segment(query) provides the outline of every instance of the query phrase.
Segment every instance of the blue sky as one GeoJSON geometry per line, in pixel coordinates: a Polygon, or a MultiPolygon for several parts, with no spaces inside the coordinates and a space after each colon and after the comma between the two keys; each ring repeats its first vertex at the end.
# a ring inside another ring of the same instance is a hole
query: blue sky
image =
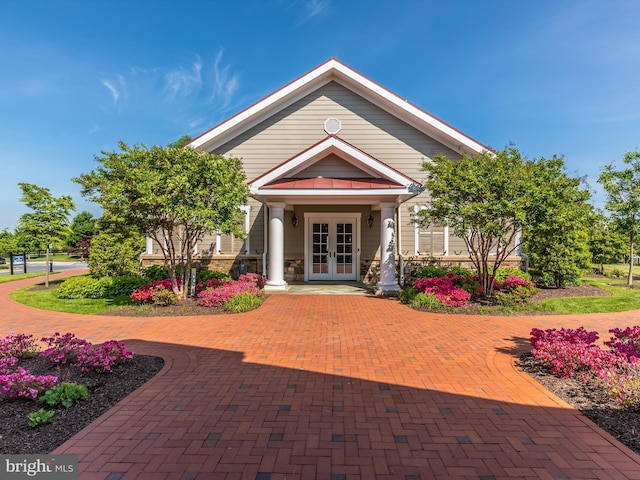
{"type": "MultiPolygon", "coordinates": [[[[87,210],[99,216],[98,206],[85,201],[71,178],[97,167],[93,156],[116,149],[119,140],[132,144],[167,145],[185,134],[199,134],[333,56],[486,145],[501,149],[512,141],[529,158],[564,155],[569,174],[586,175],[592,188],[600,191],[597,179],[601,166],[640,146],[640,0],[533,0],[391,0],[117,1],[0,0],[0,229],[13,230],[20,215],[25,212],[18,181],[48,187],[55,196],[73,195],[78,211],[87,210]]],[[[601,207],[604,197],[597,191],[593,203],[601,207]]]]}

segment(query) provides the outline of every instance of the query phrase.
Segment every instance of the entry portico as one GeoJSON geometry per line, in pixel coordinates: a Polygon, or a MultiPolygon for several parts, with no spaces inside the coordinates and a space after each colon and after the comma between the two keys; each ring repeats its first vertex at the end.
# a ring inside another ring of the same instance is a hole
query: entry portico
{"type": "MultiPolygon", "coordinates": [[[[297,208],[305,211],[302,218],[304,231],[304,280],[360,280],[362,212],[350,210],[349,206],[369,206],[369,214],[366,219],[369,229],[376,223],[380,231],[380,279],[376,286],[383,293],[399,291],[399,286],[395,272],[395,208],[407,200],[420,193],[422,189],[419,183],[376,159],[333,134],[292,157],[249,183],[253,198],[269,206],[268,261],[266,290],[286,290],[287,284],[284,278],[284,210],[294,211],[292,218],[295,227],[301,220],[295,212],[297,208]],[[322,208],[339,206],[344,211],[323,211],[322,208]],[[377,222],[374,217],[374,212],[380,212],[377,222]]],[[[334,127],[338,129],[339,121],[334,119],[334,127]]]]}

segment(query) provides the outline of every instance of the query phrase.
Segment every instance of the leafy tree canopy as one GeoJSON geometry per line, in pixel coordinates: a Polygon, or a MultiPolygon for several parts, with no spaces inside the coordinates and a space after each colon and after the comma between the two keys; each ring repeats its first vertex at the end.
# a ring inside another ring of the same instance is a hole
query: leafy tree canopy
{"type": "Polygon", "coordinates": [[[624,257],[627,251],[627,241],[624,233],[619,231],[615,223],[601,213],[595,213],[589,223],[591,227],[589,235],[589,247],[592,257],[592,263],[597,264],[600,272],[604,272],[603,264],[608,263],[616,264],[624,262],[624,257]]]}
{"type": "Polygon", "coordinates": [[[486,295],[492,297],[494,281],[493,275],[507,257],[517,251],[521,244],[520,232],[535,225],[543,225],[549,228],[554,218],[561,221],[575,214],[565,210],[563,200],[558,198],[558,190],[570,192],[577,205],[585,202],[589,197],[588,192],[578,188],[579,180],[567,177],[563,172],[564,163],[561,158],[530,160],[524,159],[517,148],[511,146],[505,149],[493,152],[485,151],[471,156],[463,154],[460,160],[451,160],[441,153],[423,163],[422,168],[427,174],[425,185],[431,196],[430,204],[426,208],[416,212],[417,222],[423,225],[437,223],[448,226],[454,234],[464,240],[470,253],[470,258],[478,272],[486,295]]]}
{"type": "Polygon", "coordinates": [[[103,152],[96,159],[101,166],[73,180],[82,186],[82,194],[101,205],[103,212],[111,221],[137,228],[140,233],[155,240],[162,252],[171,276],[174,293],[184,299],[188,290],[176,281],[176,272],[178,268],[188,271],[192,264],[192,257],[196,242],[206,234],[218,230],[226,234],[242,236],[241,223],[243,213],[240,207],[247,202],[249,192],[241,161],[235,158],[228,158],[189,148],[129,146],[121,141],[119,152],[103,152]]]}
{"type": "Polygon", "coordinates": [[[71,196],[54,197],[48,188],[40,187],[36,185],[27,183],[18,183],[24,195],[20,199],[33,212],[23,214],[19,219],[16,231],[23,238],[22,243],[32,247],[42,245],[47,245],[62,238],[68,225],[68,219],[75,206],[71,196]]]}
{"type": "Polygon", "coordinates": [[[75,216],[72,220],[66,239],[66,244],[71,247],[75,248],[79,247],[78,242],[83,238],[89,238],[94,235],[97,221],[90,212],[84,211],[75,216]]]}
{"type": "Polygon", "coordinates": [[[628,276],[628,286],[633,285],[633,266],[634,246],[640,225],[640,151],[625,152],[622,160],[623,166],[618,168],[613,162],[602,167],[598,181],[603,187],[606,193],[605,207],[611,214],[611,218],[618,228],[628,236],[628,249],[630,261],[628,276]]]}

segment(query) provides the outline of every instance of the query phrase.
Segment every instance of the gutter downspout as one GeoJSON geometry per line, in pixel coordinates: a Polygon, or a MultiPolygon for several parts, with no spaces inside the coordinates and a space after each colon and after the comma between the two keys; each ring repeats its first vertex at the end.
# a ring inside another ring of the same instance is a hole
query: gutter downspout
{"type": "Polygon", "coordinates": [[[404,257],[402,253],[402,238],[401,231],[402,233],[401,212],[401,205],[397,207],[397,227],[398,231],[397,235],[398,241],[398,252],[400,272],[399,284],[401,287],[404,286],[405,278],[405,272],[404,257]]]}
{"type": "Polygon", "coordinates": [[[266,278],[267,276],[266,260],[268,251],[268,206],[265,204],[263,204],[264,208],[263,215],[263,243],[262,266],[262,276],[266,278]]]}

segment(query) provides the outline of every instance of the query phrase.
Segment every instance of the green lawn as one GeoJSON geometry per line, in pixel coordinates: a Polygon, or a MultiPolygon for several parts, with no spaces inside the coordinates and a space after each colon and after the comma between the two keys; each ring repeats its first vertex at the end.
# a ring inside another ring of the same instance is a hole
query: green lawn
{"type": "MultiPolygon", "coordinates": [[[[611,264],[605,264],[603,266],[605,273],[609,275],[615,270],[621,271],[623,275],[626,276],[629,270],[629,265],[625,264],[617,264],[619,265],[611,264]]],[[[640,275],[640,265],[633,265],[633,275],[640,275]]],[[[594,269],[598,267],[597,265],[593,265],[594,269]]]]}
{"type": "MultiPolygon", "coordinates": [[[[32,290],[33,286],[29,286],[18,290],[10,294],[10,298],[18,302],[31,307],[46,310],[69,313],[86,314],[98,314],[118,308],[124,305],[130,305],[131,301],[129,296],[116,297],[115,299],[58,299],[55,293],[55,289],[50,289],[32,290]]],[[[65,280],[62,279],[50,281],[50,285],[60,283],[65,280]]]]}
{"type": "MultiPolygon", "coordinates": [[[[33,273],[29,273],[23,274],[25,273],[11,275],[9,274],[4,274],[0,276],[0,283],[4,283],[12,281],[15,281],[27,278],[37,277],[39,276],[43,276],[46,274],[43,272],[37,272],[33,273]]],[[[56,273],[58,272],[53,272],[56,273]]]]}
{"type": "Polygon", "coordinates": [[[640,283],[634,288],[630,289],[625,287],[626,280],[613,278],[609,277],[605,278],[595,278],[587,277],[582,280],[584,283],[596,286],[612,293],[612,296],[602,297],[586,297],[558,298],[546,300],[540,303],[540,305],[551,308],[554,312],[563,313],[606,313],[626,311],[640,309],[640,283]]]}

